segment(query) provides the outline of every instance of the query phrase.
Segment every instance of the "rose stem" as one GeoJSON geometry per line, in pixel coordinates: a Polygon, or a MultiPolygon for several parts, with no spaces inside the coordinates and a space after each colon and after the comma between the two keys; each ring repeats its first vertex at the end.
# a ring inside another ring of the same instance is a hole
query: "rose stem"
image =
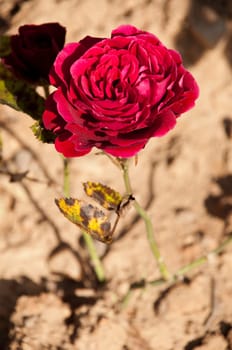
{"type": "MultiPolygon", "coordinates": [[[[164,261],[163,258],[160,253],[157,242],[156,241],[154,236],[152,223],[148,215],[145,210],[141,207],[137,201],[135,200],[133,203],[136,210],[141,217],[144,221],[147,233],[147,238],[150,245],[151,250],[157,262],[158,267],[161,274],[164,280],[169,280],[170,278],[170,274],[164,261]]],[[[123,177],[126,190],[128,194],[133,194],[129,176],[129,159],[120,159],[120,162],[122,167],[123,173],[123,177]]]]}
{"type": "Polygon", "coordinates": [[[184,276],[184,274],[185,274],[195,268],[205,263],[210,260],[210,258],[219,254],[223,251],[225,247],[231,243],[232,243],[232,234],[230,234],[227,239],[224,240],[218,247],[211,251],[209,253],[202,256],[188,264],[178,269],[174,275],[174,279],[178,279],[184,276]]]}
{"type": "MultiPolygon", "coordinates": [[[[105,275],[104,270],[98,255],[92,238],[89,234],[82,231],[83,236],[89,255],[91,259],[94,270],[96,275],[99,282],[104,282],[105,280],[105,275]]],[[[64,196],[69,198],[70,194],[70,187],[69,166],[69,162],[67,158],[63,158],[63,174],[64,172],[63,188],[64,196]]]]}
{"type": "Polygon", "coordinates": [[[83,237],[85,241],[86,246],[92,262],[92,264],[98,280],[100,282],[104,282],[105,280],[105,275],[103,267],[99,257],[97,253],[95,245],[92,238],[89,234],[82,231],[83,237]]]}
{"type": "Polygon", "coordinates": [[[69,164],[69,160],[67,158],[63,157],[63,171],[64,175],[63,184],[63,192],[65,197],[69,197],[70,195],[70,181],[69,164]]]}
{"type": "MultiPolygon", "coordinates": [[[[223,241],[218,247],[208,253],[185,265],[176,271],[173,276],[169,281],[171,284],[183,279],[185,274],[202,265],[208,261],[209,261],[211,257],[217,256],[219,254],[224,250],[226,246],[232,243],[232,234],[230,234],[228,238],[223,241]]],[[[138,286],[134,287],[134,289],[141,288],[143,288],[148,285],[156,286],[162,284],[166,282],[166,280],[162,279],[158,279],[156,280],[150,281],[148,282],[144,281],[143,285],[138,284],[138,286]]]]}

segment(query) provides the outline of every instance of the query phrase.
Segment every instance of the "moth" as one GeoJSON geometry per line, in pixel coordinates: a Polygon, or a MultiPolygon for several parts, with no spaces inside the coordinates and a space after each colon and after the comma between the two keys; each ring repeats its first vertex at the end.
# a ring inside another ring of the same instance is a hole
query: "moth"
{"type": "Polygon", "coordinates": [[[103,210],[84,201],[74,198],[65,198],[55,199],[55,202],[62,214],[70,221],[78,226],[82,231],[86,232],[96,239],[100,241],[108,244],[112,242],[113,236],[121,215],[123,212],[134,198],[132,194],[123,196],[118,192],[111,188],[102,184],[88,181],[83,184],[85,194],[93,199],[105,209],[109,211],[114,211],[116,214],[116,218],[112,226],[109,218],[103,210]]]}

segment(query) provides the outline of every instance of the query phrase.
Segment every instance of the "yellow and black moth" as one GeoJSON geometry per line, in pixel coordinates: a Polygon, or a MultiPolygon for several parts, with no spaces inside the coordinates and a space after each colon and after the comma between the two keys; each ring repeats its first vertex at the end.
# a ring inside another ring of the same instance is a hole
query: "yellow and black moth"
{"type": "Polygon", "coordinates": [[[111,224],[108,220],[108,218],[103,211],[96,207],[83,201],[77,199],[71,198],[61,198],[54,201],[64,216],[70,221],[78,226],[84,231],[88,233],[96,239],[101,241],[105,243],[110,243],[112,240],[111,228],[111,224]]]}
{"type": "Polygon", "coordinates": [[[104,208],[110,211],[114,211],[117,216],[112,228],[109,219],[105,212],[97,207],[84,201],[73,198],[66,198],[56,199],[55,202],[62,214],[70,221],[78,226],[84,231],[90,234],[94,238],[105,243],[112,243],[113,234],[117,225],[122,212],[134,198],[132,195],[122,196],[116,191],[107,186],[97,183],[88,181],[83,184],[84,190],[86,194],[98,203],[104,208]]]}

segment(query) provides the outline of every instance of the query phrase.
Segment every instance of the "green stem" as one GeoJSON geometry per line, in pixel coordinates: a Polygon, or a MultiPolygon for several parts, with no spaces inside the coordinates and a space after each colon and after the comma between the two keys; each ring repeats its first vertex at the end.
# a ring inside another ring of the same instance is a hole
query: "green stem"
{"type": "MultiPolygon", "coordinates": [[[[228,238],[223,241],[218,247],[211,251],[207,254],[200,257],[190,263],[185,265],[176,271],[176,272],[172,277],[169,282],[172,283],[170,284],[175,283],[181,279],[183,279],[184,275],[187,273],[209,261],[211,257],[213,257],[219,254],[224,250],[226,246],[232,243],[232,233],[228,238]]],[[[162,284],[166,282],[166,280],[164,279],[158,279],[152,281],[146,282],[142,285],[137,284],[139,285],[135,288],[143,288],[147,285],[157,286],[162,284]]]]}
{"type": "Polygon", "coordinates": [[[200,257],[192,262],[184,266],[177,270],[178,271],[174,274],[174,278],[182,277],[187,273],[193,269],[205,263],[211,259],[209,258],[217,255],[222,252],[227,245],[231,243],[232,243],[232,233],[228,238],[223,241],[219,246],[205,255],[200,257]]]}
{"type": "Polygon", "coordinates": [[[83,237],[85,241],[86,246],[92,262],[92,264],[98,280],[100,282],[104,282],[105,280],[105,275],[103,267],[99,257],[97,253],[95,245],[92,238],[89,234],[82,231],[83,237]]]}
{"type": "MultiPolygon", "coordinates": [[[[170,278],[170,274],[164,261],[163,258],[160,253],[157,242],[156,241],[154,236],[152,223],[150,218],[146,212],[139,204],[135,199],[134,204],[134,206],[136,210],[141,217],[144,221],[146,229],[148,242],[149,242],[151,250],[155,258],[160,272],[164,280],[169,280],[170,278]]],[[[128,194],[133,194],[129,176],[129,160],[127,159],[125,160],[121,160],[121,164],[123,172],[123,177],[125,185],[126,190],[128,194]]]]}
{"type": "Polygon", "coordinates": [[[70,195],[70,182],[69,165],[69,160],[67,158],[63,158],[63,170],[64,174],[63,185],[63,192],[65,197],[69,197],[70,195]]]}
{"type": "MultiPolygon", "coordinates": [[[[82,231],[83,236],[89,255],[92,262],[93,267],[99,282],[104,282],[105,280],[105,275],[104,270],[102,264],[98,255],[92,238],[89,234],[82,231]]],[[[69,162],[67,158],[63,158],[63,167],[64,171],[63,190],[65,198],[70,196],[70,179],[69,166],[69,162]]]]}

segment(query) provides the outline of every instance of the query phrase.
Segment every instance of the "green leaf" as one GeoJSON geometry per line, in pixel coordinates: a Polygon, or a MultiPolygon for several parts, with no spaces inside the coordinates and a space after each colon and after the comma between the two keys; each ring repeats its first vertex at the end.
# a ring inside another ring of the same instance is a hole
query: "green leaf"
{"type": "Polygon", "coordinates": [[[10,54],[11,50],[10,40],[10,36],[7,36],[3,35],[5,36],[0,36],[0,57],[4,57],[10,54]]]}
{"type": "Polygon", "coordinates": [[[44,127],[41,121],[36,121],[31,127],[31,129],[36,138],[40,141],[44,143],[54,143],[55,139],[55,135],[50,131],[44,128],[44,127]]]}
{"type": "Polygon", "coordinates": [[[17,104],[15,97],[8,89],[6,86],[6,82],[2,80],[0,80],[0,102],[1,104],[5,104],[13,108],[14,109],[19,111],[20,109],[18,105],[17,104]]]}
{"type": "Polygon", "coordinates": [[[44,104],[45,100],[37,93],[34,87],[29,84],[25,82],[15,78],[11,72],[2,64],[0,64],[0,103],[5,104],[9,106],[18,111],[21,111],[29,115],[36,120],[41,120],[42,114],[44,110],[44,104]]]}

